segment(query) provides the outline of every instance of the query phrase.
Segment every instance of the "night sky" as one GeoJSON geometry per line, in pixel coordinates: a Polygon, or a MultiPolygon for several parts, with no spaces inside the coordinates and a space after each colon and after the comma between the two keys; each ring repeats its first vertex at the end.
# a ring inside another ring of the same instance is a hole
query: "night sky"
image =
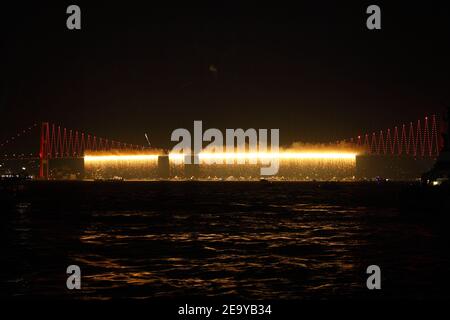
{"type": "Polygon", "coordinates": [[[315,1],[315,5],[298,3],[290,8],[272,1],[272,6],[245,6],[211,7],[171,5],[165,8],[129,1],[88,3],[59,1],[57,5],[35,0],[33,4],[5,5],[1,6],[0,99],[1,121],[0,136],[2,140],[23,127],[46,120],[114,139],[146,145],[144,135],[147,131],[154,146],[171,147],[170,133],[179,127],[192,128],[193,120],[203,120],[205,128],[280,128],[280,143],[329,141],[354,136],[366,130],[376,130],[438,112],[450,103],[450,51],[449,47],[450,21],[448,13],[440,3],[424,2],[415,5],[405,1],[396,1],[396,5],[374,2],[346,4],[342,2],[315,1]],[[66,7],[77,3],[82,9],[82,31],[71,31],[66,28],[66,7]],[[366,28],[366,9],[369,4],[379,4],[382,11],[382,30],[371,31],[366,28]]]}

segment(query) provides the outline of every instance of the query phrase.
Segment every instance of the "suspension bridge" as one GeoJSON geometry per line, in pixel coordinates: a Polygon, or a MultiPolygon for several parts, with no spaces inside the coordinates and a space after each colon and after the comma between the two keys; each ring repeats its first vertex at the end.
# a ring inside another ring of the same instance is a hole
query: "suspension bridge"
{"type": "MultiPolygon", "coordinates": [[[[86,152],[112,151],[135,152],[139,150],[146,150],[145,146],[128,143],[103,137],[76,129],[72,129],[53,123],[43,122],[39,125],[35,124],[22,130],[0,143],[0,160],[14,160],[35,159],[39,161],[39,169],[38,178],[43,179],[49,179],[49,164],[52,159],[82,159],[86,152]],[[19,143],[22,138],[27,136],[39,138],[39,150],[33,150],[27,153],[21,153],[7,152],[15,145],[19,143]]],[[[423,159],[433,159],[437,158],[442,147],[441,134],[441,125],[436,114],[416,121],[402,124],[374,132],[360,134],[352,138],[338,141],[336,143],[343,143],[358,150],[362,154],[369,156],[423,159]]]]}

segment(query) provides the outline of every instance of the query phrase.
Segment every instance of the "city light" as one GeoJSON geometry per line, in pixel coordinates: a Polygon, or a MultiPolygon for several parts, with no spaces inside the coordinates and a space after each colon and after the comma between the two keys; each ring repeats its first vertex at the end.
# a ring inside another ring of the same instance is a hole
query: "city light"
{"type": "Polygon", "coordinates": [[[138,154],[125,154],[121,155],[88,155],[84,156],[84,161],[86,162],[113,161],[155,161],[158,159],[158,155],[138,154]]]}
{"type": "MultiPolygon", "coordinates": [[[[353,152],[280,152],[276,153],[266,152],[257,152],[239,153],[229,152],[222,153],[199,153],[198,156],[200,160],[218,159],[219,160],[233,159],[237,160],[241,159],[250,160],[276,159],[285,160],[305,159],[318,160],[322,159],[325,160],[355,160],[357,154],[353,152]]],[[[88,155],[84,156],[85,162],[112,161],[156,161],[160,155],[152,154],[124,154],[112,155],[109,154],[105,155],[88,155]]],[[[182,161],[188,155],[179,153],[170,153],[168,158],[172,161],[182,161]]]]}
{"type": "Polygon", "coordinates": [[[266,168],[273,165],[278,167],[273,175],[295,180],[307,180],[311,177],[324,180],[329,179],[346,178],[354,176],[357,152],[350,150],[327,150],[318,148],[300,151],[289,150],[277,152],[202,152],[198,153],[198,163],[189,153],[165,153],[154,150],[152,154],[147,154],[142,151],[131,152],[133,151],[111,153],[103,152],[88,153],[84,158],[86,177],[96,179],[103,179],[118,176],[128,179],[157,179],[163,172],[169,177],[195,176],[200,178],[217,177],[227,178],[234,177],[253,180],[261,175],[261,168],[266,168]],[[190,171],[188,164],[199,164],[194,173],[190,171]]]}
{"type": "MultiPolygon", "coordinates": [[[[200,160],[219,159],[237,159],[235,160],[241,159],[252,160],[256,159],[259,160],[268,159],[293,160],[297,159],[326,160],[335,160],[344,159],[355,160],[357,154],[350,152],[280,152],[276,153],[266,152],[260,152],[238,153],[230,152],[228,153],[199,153],[198,157],[200,160]]],[[[177,153],[171,153],[168,157],[172,160],[179,161],[183,160],[186,155],[177,153]]]]}

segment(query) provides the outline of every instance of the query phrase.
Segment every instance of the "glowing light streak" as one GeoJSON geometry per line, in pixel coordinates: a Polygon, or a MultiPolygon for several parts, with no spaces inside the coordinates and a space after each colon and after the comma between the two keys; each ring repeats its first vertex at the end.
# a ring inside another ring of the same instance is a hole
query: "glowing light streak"
{"type": "MultiPolygon", "coordinates": [[[[349,152],[285,152],[273,153],[268,152],[264,153],[199,153],[198,157],[200,160],[217,159],[243,159],[247,160],[256,159],[260,160],[267,159],[293,160],[297,159],[326,160],[338,160],[342,159],[355,160],[357,154],[349,152]]],[[[175,153],[171,153],[169,156],[171,160],[178,161],[182,161],[186,155],[182,154],[175,153]]]]}
{"type": "Polygon", "coordinates": [[[85,155],[84,157],[84,161],[87,162],[98,162],[119,161],[157,161],[158,159],[158,155],[153,155],[133,154],[128,154],[124,155],[85,155]]]}
{"type": "MultiPolygon", "coordinates": [[[[277,158],[282,159],[325,159],[344,159],[355,160],[357,154],[349,152],[288,152],[272,153],[269,152],[265,153],[199,153],[200,160],[207,159],[273,159],[277,158]]],[[[143,154],[124,154],[122,155],[85,155],[84,160],[88,162],[97,161],[141,161],[150,160],[154,161],[157,160],[159,155],[151,154],[153,155],[143,154]]],[[[171,160],[183,160],[186,154],[172,153],[168,155],[171,160]]]]}

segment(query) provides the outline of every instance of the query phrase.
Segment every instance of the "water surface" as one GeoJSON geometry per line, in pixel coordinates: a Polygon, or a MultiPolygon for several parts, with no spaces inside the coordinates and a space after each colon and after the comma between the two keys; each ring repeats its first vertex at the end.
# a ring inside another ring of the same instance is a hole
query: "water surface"
{"type": "Polygon", "coordinates": [[[247,299],[281,299],[448,298],[450,252],[447,247],[449,237],[445,226],[430,219],[409,219],[399,208],[399,195],[406,186],[402,184],[379,185],[374,183],[317,183],[199,182],[139,182],[110,183],[88,182],[30,182],[23,190],[3,191],[1,295],[5,297],[28,298],[88,299],[178,297],[237,297],[247,299]],[[373,263],[382,268],[382,291],[376,293],[367,291],[365,269],[373,263]],[[79,292],[66,290],[66,267],[71,264],[80,265],[82,272],[82,288],[79,292]]]}

